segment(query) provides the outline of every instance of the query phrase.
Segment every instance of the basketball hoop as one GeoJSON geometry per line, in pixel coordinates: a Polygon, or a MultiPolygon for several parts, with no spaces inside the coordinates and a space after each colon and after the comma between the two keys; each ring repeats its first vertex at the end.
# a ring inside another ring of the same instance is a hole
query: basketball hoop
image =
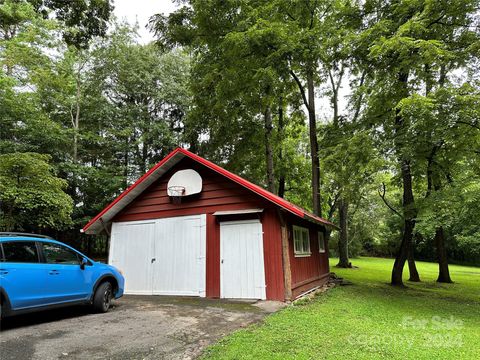
{"type": "Polygon", "coordinates": [[[185,193],[185,187],[183,186],[172,186],[168,187],[168,192],[173,204],[180,204],[181,202],[181,200],[185,193]]]}
{"type": "Polygon", "coordinates": [[[202,179],[200,175],[195,170],[191,169],[184,169],[176,172],[172,175],[168,181],[167,186],[167,194],[170,198],[172,204],[180,204],[183,197],[189,197],[192,195],[200,193],[202,190],[202,179]]]}

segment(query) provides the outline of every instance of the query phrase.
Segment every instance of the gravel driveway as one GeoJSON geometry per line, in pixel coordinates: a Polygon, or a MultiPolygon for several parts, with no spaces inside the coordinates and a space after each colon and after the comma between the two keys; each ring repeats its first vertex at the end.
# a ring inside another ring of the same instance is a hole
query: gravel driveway
{"type": "Polygon", "coordinates": [[[281,305],[276,303],[264,302],[256,304],[205,299],[182,298],[158,296],[126,296],[115,302],[114,308],[105,314],[92,314],[87,307],[67,308],[3,319],[0,337],[0,360],[42,359],[188,359],[197,357],[206,346],[221,337],[237,329],[261,320],[267,314],[278,309],[281,305]]]}

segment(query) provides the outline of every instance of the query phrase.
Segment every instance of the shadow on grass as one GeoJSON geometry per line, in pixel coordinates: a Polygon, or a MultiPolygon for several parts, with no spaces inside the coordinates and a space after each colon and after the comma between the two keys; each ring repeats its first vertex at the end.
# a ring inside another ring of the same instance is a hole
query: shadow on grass
{"type": "MultiPolygon", "coordinates": [[[[395,306],[395,303],[411,303],[416,310],[425,309],[425,311],[431,311],[433,306],[436,306],[438,311],[442,311],[442,309],[451,308],[454,310],[461,305],[480,305],[480,296],[475,297],[473,294],[462,294],[461,289],[455,290],[454,287],[459,284],[441,284],[434,282],[427,282],[415,283],[407,282],[402,286],[393,286],[389,283],[360,282],[352,279],[353,285],[349,286],[354,292],[356,296],[359,296],[368,301],[373,301],[383,303],[387,306],[395,306]]],[[[348,275],[344,278],[348,279],[348,275]]]]}

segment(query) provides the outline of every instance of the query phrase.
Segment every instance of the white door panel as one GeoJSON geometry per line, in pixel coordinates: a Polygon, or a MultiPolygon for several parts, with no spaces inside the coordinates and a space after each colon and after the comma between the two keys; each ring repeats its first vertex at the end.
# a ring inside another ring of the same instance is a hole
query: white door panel
{"type": "Polygon", "coordinates": [[[124,273],[126,283],[125,292],[131,294],[187,295],[194,296],[205,296],[206,278],[206,215],[189,216],[160,219],[149,221],[136,221],[113,224],[110,251],[110,263],[121,269],[124,273]]]}
{"type": "Polygon", "coordinates": [[[221,257],[221,298],[227,298],[266,299],[265,278],[262,224],[257,220],[248,220],[250,221],[227,222],[220,223],[221,257]]]}
{"type": "Polygon", "coordinates": [[[156,242],[162,246],[157,246],[155,256],[153,294],[178,295],[205,296],[206,240],[205,215],[200,216],[191,216],[170,218],[158,220],[158,222],[156,242]]]}
{"type": "Polygon", "coordinates": [[[154,238],[156,225],[155,221],[148,222],[114,223],[112,227],[110,250],[109,263],[122,271],[125,278],[125,292],[131,294],[152,294],[152,260],[154,252],[154,238]]]}

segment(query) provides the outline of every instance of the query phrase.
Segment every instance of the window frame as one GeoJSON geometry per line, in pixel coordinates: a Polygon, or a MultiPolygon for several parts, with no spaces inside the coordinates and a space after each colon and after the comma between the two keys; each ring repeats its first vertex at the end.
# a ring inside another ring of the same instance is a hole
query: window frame
{"type": "Polygon", "coordinates": [[[318,236],[318,243],[319,253],[324,254],[322,253],[326,253],[325,233],[322,231],[318,231],[317,238],[318,236]],[[320,240],[321,238],[323,245],[323,249],[321,246],[320,240]]]}
{"type": "Polygon", "coordinates": [[[0,262],[5,262],[5,258],[3,248],[3,242],[0,242],[0,262]]]}
{"type": "Polygon", "coordinates": [[[9,264],[7,263],[16,264],[40,264],[42,263],[42,259],[39,247],[37,241],[33,240],[5,240],[7,241],[3,241],[0,243],[1,251],[1,262],[4,263],[9,264]],[[10,243],[23,243],[29,243],[33,244],[34,247],[36,252],[37,261],[35,262],[28,261],[22,262],[7,261],[6,254],[5,255],[4,245],[10,243]]]}
{"type": "Polygon", "coordinates": [[[294,246],[294,256],[297,257],[310,257],[311,255],[311,248],[310,229],[305,227],[294,225],[292,227],[292,238],[294,246]],[[297,249],[297,245],[296,236],[299,232],[302,234],[302,239],[300,239],[300,240],[302,244],[302,249],[297,249]],[[305,249],[304,234],[306,234],[307,244],[308,245],[307,249],[305,249]]]}

